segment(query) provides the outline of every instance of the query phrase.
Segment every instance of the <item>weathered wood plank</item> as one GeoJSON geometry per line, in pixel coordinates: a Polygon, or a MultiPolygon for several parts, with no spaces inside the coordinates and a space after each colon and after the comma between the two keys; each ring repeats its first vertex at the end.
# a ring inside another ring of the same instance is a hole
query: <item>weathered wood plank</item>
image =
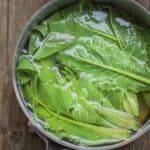
{"type": "Polygon", "coordinates": [[[7,19],[8,13],[7,15],[8,4],[7,0],[6,1],[0,0],[0,150],[4,149],[3,148],[3,142],[7,140],[7,136],[6,134],[8,127],[8,119],[7,115],[4,118],[5,114],[9,114],[8,113],[8,103],[6,101],[6,95],[8,79],[7,74],[8,73],[7,66],[7,36],[8,34],[7,29],[7,25],[8,17],[7,19]]]}
{"type": "MultiPolygon", "coordinates": [[[[1,26],[0,31],[0,150],[41,150],[45,149],[44,145],[40,138],[33,134],[31,134],[27,125],[27,120],[22,111],[17,103],[15,95],[13,90],[11,78],[11,68],[12,58],[17,39],[24,24],[34,12],[48,0],[0,0],[0,19],[1,17],[0,24],[1,26]]],[[[134,142],[124,147],[117,149],[120,150],[148,150],[150,145],[150,130],[149,132],[134,142]]],[[[143,5],[150,10],[150,0],[137,0],[143,5]]]]}

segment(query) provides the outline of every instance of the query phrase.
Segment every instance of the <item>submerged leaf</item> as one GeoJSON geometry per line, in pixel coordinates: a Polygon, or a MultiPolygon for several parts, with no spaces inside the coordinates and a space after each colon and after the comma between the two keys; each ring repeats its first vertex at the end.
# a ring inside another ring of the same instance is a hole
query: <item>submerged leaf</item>
{"type": "Polygon", "coordinates": [[[33,55],[34,59],[38,60],[46,57],[52,55],[57,52],[65,49],[69,47],[70,47],[74,40],[74,36],[68,34],[64,34],[58,33],[52,32],[54,33],[50,33],[44,40],[45,41],[42,41],[39,49],[34,55],[34,57],[33,55]]]}

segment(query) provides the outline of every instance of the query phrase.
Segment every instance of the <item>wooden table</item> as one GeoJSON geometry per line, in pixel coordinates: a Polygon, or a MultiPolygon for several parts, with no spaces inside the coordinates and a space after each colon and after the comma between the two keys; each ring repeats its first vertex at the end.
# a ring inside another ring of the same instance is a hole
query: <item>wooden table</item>
{"type": "MultiPolygon", "coordinates": [[[[34,134],[31,134],[27,125],[27,120],[25,116],[17,103],[12,84],[11,73],[12,58],[13,56],[15,45],[19,35],[22,28],[25,23],[34,12],[48,0],[0,0],[0,150],[45,150],[44,144],[39,137],[34,134]]],[[[149,132],[134,142],[128,145],[117,150],[150,150],[150,130],[149,132]]],[[[150,10],[150,0],[138,0],[140,3],[150,10]]]]}

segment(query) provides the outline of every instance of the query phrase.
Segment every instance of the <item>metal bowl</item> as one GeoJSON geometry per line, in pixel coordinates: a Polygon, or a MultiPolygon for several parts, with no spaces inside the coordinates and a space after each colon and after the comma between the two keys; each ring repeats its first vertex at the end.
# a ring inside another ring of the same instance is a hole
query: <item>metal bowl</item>
{"type": "MultiPolygon", "coordinates": [[[[32,29],[37,24],[48,16],[55,12],[64,7],[66,7],[78,1],[79,0],[62,0],[64,1],[58,0],[51,0],[38,10],[31,18],[25,26],[21,34],[17,44],[16,49],[14,56],[13,67],[12,71],[13,75],[13,84],[17,98],[18,101],[22,109],[29,121],[30,125],[41,138],[45,141],[47,150],[50,150],[50,146],[49,141],[52,140],[64,146],[72,149],[89,150],[108,150],[117,148],[125,145],[133,141],[142,135],[149,130],[150,130],[150,119],[134,134],[128,139],[124,141],[115,144],[102,146],[92,147],[88,147],[76,145],[74,144],[60,139],[53,134],[45,130],[38,124],[33,120],[33,116],[31,112],[27,106],[24,99],[19,82],[17,78],[16,71],[16,67],[18,59],[18,57],[20,54],[21,50],[25,45],[28,39],[32,29]]],[[[96,1],[100,3],[104,2],[107,3],[112,3],[120,7],[124,10],[138,18],[142,22],[149,27],[150,27],[150,12],[144,8],[136,2],[131,0],[90,0],[92,1],[96,1]]]]}

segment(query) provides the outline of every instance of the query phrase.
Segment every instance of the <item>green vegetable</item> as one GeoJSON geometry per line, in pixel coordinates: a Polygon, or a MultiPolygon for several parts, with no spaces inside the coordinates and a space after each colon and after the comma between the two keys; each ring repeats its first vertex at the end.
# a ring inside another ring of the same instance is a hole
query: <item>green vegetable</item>
{"type": "Polygon", "coordinates": [[[143,92],[145,102],[146,102],[149,107],[150,107],[150,92],[143,92]]]}
{"type": "Polygon", "coordinates": [[[139,118],[145,118],[149,112],[144,113],[142,105],[148,107],[149,103],[148,99],[150,90],[150,65],[149,61],[150,39],[149,40],[150,31],[137,24],[125,15],[120,10],[107,5],[92,4],[83,1],[61,10],[34,28],[29,40],[28,53],[20,56],[18,60],[17,72],[25,99],[30,102],[30,106],[34,113],[34,117],[37,122],[41,120],[43,127],[57,136],[64,139],[80,145],[92,146],[113,143],[128,139],[132,133],[136,131],[140,128],[142,120],[138,121],[139,118]],[[147,103],[139,101],[139,93],[143,94],[147,103]],[[142,110],[144,117],[139,116],[142,110]]]}

